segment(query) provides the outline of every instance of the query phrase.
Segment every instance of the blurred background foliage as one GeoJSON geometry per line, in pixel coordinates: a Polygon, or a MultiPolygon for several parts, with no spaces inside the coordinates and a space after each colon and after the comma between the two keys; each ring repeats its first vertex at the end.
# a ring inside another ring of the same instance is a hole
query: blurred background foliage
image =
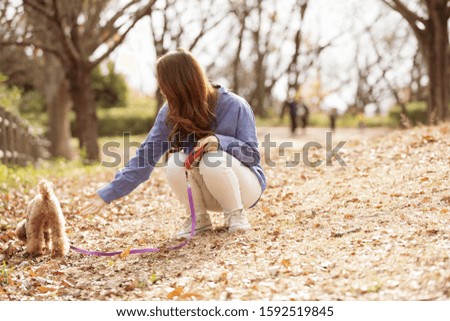
{"type": "Polygon", "coordinates": [[[101,108],[122,107],[126,107],[128,102],[128,90],[126,81],[123,75],[116,73],[114,63],[110,61],[106,65],[106,73],[102,71],[100,65],[95,68],[92,73],[92,84],[95,97],[95,102],[97,106],[101,108]]]}
{"type": "MultiPolygon", "coordinates": [[[[147,133],[151,128],[158,110],[155,98],[135,92],[129,90],[123,76],[114,72],[114,67],[113,63],[108,63],[108,73],[103,75],[97,67],[93,73],[93,84],[96,95],[96,102],[99,108],[97,114],[99,121],[99,137],[121,136],[124,131],[137,135],[147,133]]],[[[3,80],[0,84],[0,104],[16,114],[20,115],[34,125],[42,129],[47,128],[48,117],[45,111],[45,103],[43,97],[36,91],[29,91],[24,93],[20,87],[9,87],[5,83],[6,76],[0,75],[3,80]]],[[[402,126],[402,111],[399,105],[394,105],[387,114],[364,116],[364,123],[366,127],[385,127],[394,128],[402,126]]],[[[413,125],[426,124],[427,120],[427,107],[425,102],[411,102],[406,105],[406,109],[413,125]]],[[[266,118],[257,116],[257,123],[261,126],[288,126],[290,120],[287,114],[280,118],[273,108],[266,118]]],[[[337,121],[337,127],[359,128],[360,115],[349,113],[341,114],[337,121]]],[[[320,110],[310,114],[309,125],[313,127],[329,127],[329,114],[320,110]]],[[[75,127],[75,115],[72,111],[70,118],[72,135],[75,127]]]]}
{"type": "Polygon", "coordinates": [[[204,0],[156,0],[145,2],[138,0],[73,1],[61,2],[42,0],[5,0],[0,3],[0,105],[24,118],[44,132],[50,140],[52,156],[71,159],[73,155],[71,142],[73,136],[79,142],[76,149],[85,151],[87,160],[99,160],[98,137],[120,136],[124,132],[139,134],[147,133],[164,101],[152,73],[156,59],[171,50],[182,47],[194,52],[210,78],[229,88],[250,102],[260,126],[288,126],[289,118],[281,112],[286,99],[294,99],[310,108],[309,126],[328,127],[330,110],[339,109],[337,127],[359,127],[363,121],[365,127],[403,127],[407,125],[434,124],[448,118],[449,80],[450,76],[448,34],[449,2],[445,0],[428,1],[420,0],[317,1],[305,0],[228,0],[219,2],[204,0]],[[321,19],[331,12],[334,20],[321,19]],[[150,94],[147,82],[153,82],[150,94]],[[125,66],[133,72],[124,74],[125,66]],[[65,32],[60,32],[63,20],[65,32]]]}

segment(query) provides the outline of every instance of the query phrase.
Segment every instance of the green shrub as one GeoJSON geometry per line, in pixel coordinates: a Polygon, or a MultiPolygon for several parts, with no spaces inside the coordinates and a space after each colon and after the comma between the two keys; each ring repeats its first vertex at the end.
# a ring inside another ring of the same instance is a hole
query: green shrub
{"type": "Polygon", "coordinates": [[[99,65],[93,70],[92,75],[92,83],[95,99],[97,106],[105,108],[109,108],[119,106],[125,107],[127,104],[127,94],[128,90],[126,81],[123,75],[116,73],[114,69],[114,63],[110,61],[107,65],[108,73],[103,75],[99,65]]]}
{"type": "Polygon", "coordinates": [[[134,134],[139,134],[146,133],[150,130],[153,125],[154,121],[154,117],[149,113],[132,113],[128,114],[124,113],[120,114],[116,113],[105,113],[99,112],[99,136],[115,136],[120,135],[124,132],[128,132],[134,134]]]}
{"type": "Polygon", "coordinates": [[[308,126],[313,127],[329,127],[330,125],[329,117],[327,114],[321,113],[310,113],[308,122],[309,122],[308,126]]]}
{"type": "Polygon", "coordinates": [[[366,127],[389,127],[393,128],[398,127],[398,124],[394,121],[387,115],[376,115],[374,116],[365,118],[364,121],[366,127]]]}
{"type": "Polygon", "coordinates": [[[64,159],[57,159],[50,161],[42,161],[35,165],[30,165],[23,167],[15,165],[7,165],[0,164],[0,193],[8,193],[11,188],[20,188],[22,192],[26,192],[31,188],[35,187],[39,180],[46,178],[51,180],[63,177],[65,178],[93,174],[100,169],[98,166],[87,166],[78,161],[68,161],[64,159]]]}
{"type": "Polygon", "coordinates": [[[41,114],[45,112],[45,100],[43,96],[38,92],[34,90],[33,90],[23,93],[22,96],[19,106],[19,110],[21,114],[31,114],[36,115],[41,114]]]}
{"type": "Polygon", "coordinates": [[[16,115],[20,114],[18,110],[22,94],[20,89],[17,87],[8,87],[5,81],[9,78],[0,72],[0,106],[13,113],[16,115]]]}
{"type": "MultiPolygon", "coordinates": [[[[398,123],[394,121],[387,115],[377,115],[375,116],[365,116],[363,119],[365,127],[394,127],[398,126],[398,123]]],[[[309,119],[308,127],[316,127],[325,128],[330,127],[330,122],[329,115],[324,112],[315,112],[310,114],[309,119]]],[[[269,118],[264,118],[256,117],[257,125],[260,126],[289,126],[290,122],[288,114],[281,119],[279,117],[269,118]]],[[[359,117],[349,114],[338,115],[336,126],[340,128],[358,128],[359,124],[359,117]]],[[[300,126],[300,119],[297,125],[300,126]]]]}
{"type": "MultiPolygon", "coordinates": [[[[97,113],[99,125],[99,136],[122,136],[123,132],[128,132],[134,135],[147,133],[153,125],[155,116],[155,109],[148,105],[146,106],[141,106],[117,107],[105,109],[98,109],[97,113]]],[[[72,135],[75,136],[75,115],[72,113],[71,122],[72,135]]]]}
{"type": "Polygon", "coordinates": [[[361,118],[357,115],[354,115],[350,113],[346,113],[339,116],[337,120],[337,127],[348,128],[359,128],[361,120],[364,127],[368,128],[379,127],[396,127],[396,123],[391,120],[387,115],[380,115],[366,116],[366,115],[361,118]]]}
{"type": "MultiPolygon", "coordinates": [[[[426,102],[412,102],[406,106],[407,112],[408,112],[408,116],[412,122],[413,125],[426,124],[427,122],[427,106],[426,102]]],[[[397,125],[395,126],[400,126],[402,121],[401,118],[401,108],[397,105],[392,108],[389,112],[389,118],[397,125]]]]}

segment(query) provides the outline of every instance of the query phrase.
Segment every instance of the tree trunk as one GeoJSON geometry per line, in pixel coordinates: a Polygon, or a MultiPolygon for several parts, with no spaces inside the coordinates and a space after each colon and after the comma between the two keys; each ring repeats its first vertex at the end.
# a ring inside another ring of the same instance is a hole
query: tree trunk
{"type": "Polygon", "coordinates": [[[256,114],[262,117],[266,117],[265,104],[265,79],[264,56],[262,53],[258,53],[258,56],[255,68],[256,76],[256,80],[257,82],[255,90],[255,95],[254,93],[256,103],[254,107],[255,107],[255,114],[256,114]]]}
{"type": "Polygon", "coordinates": [[[294,42],[295,44],[295,49],[294,54],[292,58],[292,60],[288,68],[288,93],[287,91],[288,96],[296,94],[298,89],[299,84],[298,83],[299,79],[300,71],[298,67],[298,58],[299,60],[301,42],[302,38],[301,29],[299,29],[296,33],[294,42]]]}
{"type": "Polygon", "coordinates": [[[92,87],[91,78],[91,68],[81,65],[77,65],[70,73],[70,79],[72,99],[74,104],[74,109],[76,113],[76,135],[79,141],[80,149],[85,149],[87,161],[99,161],[98,130],[98,123],[96,114],[95,103],[92,87]]]}
{"type": "Polygon", "coordinates": [[[52,54],[45,54],[46,65],[44,82],[41,85],[45,97],[49,119],[49,132],[48,136],[51,143],[50,150],[53,157],[63,157],[70,160],[75,156],[70,144],[71,133],[70,128],[70,120],[71,100],[68,83],[66,79],[59,60],[52,54]]]}
{"type": "Polygon", "coordinates": [[[246,20],[247,10],[246,8],[244,12],[242,18],[238,16],[238,17],[240,21],[240,28],[238,38],[238,44],[235,55],[232,65],[233,71],[233,91],[237,94],[241,93],[240,92],[240,82],[239,82],[241,70],[240,69],[241,61],[240,56],[241,54],[243,41],[244,33],[246,29],[246,20]]]}
{"type": "Polygon", "coordinates": [[[428,19],[420,18],[415,13],[410,11],[406,6],[399,1],[390,2],[386,0],[382,1],[400,13],[406,20],[415,34],[419,45],[420,51],[426,64],[429,81],[428,120],[428,124],[435,124],[439,122],[444,121],[448,118],[449,84],[448,78],[449,74],[449,61],[450,53],[448,34],[448,0],[427,0],[423,1],[427,7],[428,19]],[[425,25],[425,29],[417,27],[419,21],[425,25]]]}
{"type": "Polygon", "coordinates": [[[423,59],[419,50],[417,50],[413,60],[413,65],[411,71],[411,81],[409,87],[411,88],[411,92],[410,101],[428,101],[428,92],[427,94],[428,89],[422,85],[422,80],[424,75],[423,64],[423,59]]]}
{"type": "Polygon", "coordinates": [[[262,10],[263,10],[262,5],[263,0],[257,0],[256,5],[257,14],[258,20],[257,25],[258,27],[253,30],[252,34],[254,42],[253,44],[256,55],[257,56],[254,64],[253,69],[255,81],[255,86],[251,96],[251,100],[253,109],[255,114],[262,117],[266,117],[265,104],[265,86],[266,76],[264,62],[265,58],[265,54],[261,46],[262,39],[261,38],[262,10]]]}
{"type": "Polygon", "coordinates": [[[297,93],[299,86],[300,69],[298,63],[300,56],[300,52],[303,38],[302,31],[305,18],[306,11],[308,7],[308,0],[298,7],[300,13],[299,18],[301,24],[295,35],[294,41],[295,47],[295,51],[289,66],[287,70],[288,76],[288,90],[287,94],[288,96],[292,94],[294,95],[297,93]]]}
{"type": "Polygon", "coordinates": [[[448,60],[449,41],[448,37],[446,1],[429,0],[428,10],[430,18],[429,23],[429,31],[428,35],[425,39],[428,53],[427,58],[427,65],[429,78],[430,93],[428,111],[428,118],[429,124],[436,124],[441,121],[445,121],[448,116],[448,80],[447,76],[448,72],[448,60]]]}

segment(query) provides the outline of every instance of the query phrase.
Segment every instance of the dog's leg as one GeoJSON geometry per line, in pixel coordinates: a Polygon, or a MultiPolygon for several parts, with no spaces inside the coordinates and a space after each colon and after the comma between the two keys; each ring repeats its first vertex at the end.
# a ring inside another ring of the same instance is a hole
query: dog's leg
{"type": "Polygon", "coordinates": [[[39,221],[35,219],[31,219],[27,224],[27,253],[34,255],[41,255],[43,252],[44,239],[43,224],[39,221]]]}
{"type": "Polygon", "coordinates": [[[47,228],[46,228],[44,232],[44,235],[45,245],[48,250],[51,250],[52,246],[51,239],[51,230],[47,228]]]}
{"type": "Polygon", "coordinates": [[[27,226],[26,219],[23,219],[18,225],[15,232],[18,239],[24,242],[28,241],[27,240],[26,227],[27,226]]]}
{"type": "Polygon", "coordinates": [[[51,235],[52,241],[52,250],[53,256],[66,256],[69,251],[70,247],[68,239],[65,230],[65,226],[63,222],[58,222],[63,224],[54,224],[58,226],[53,226],[51,230],[52,231],[51,235]]]}

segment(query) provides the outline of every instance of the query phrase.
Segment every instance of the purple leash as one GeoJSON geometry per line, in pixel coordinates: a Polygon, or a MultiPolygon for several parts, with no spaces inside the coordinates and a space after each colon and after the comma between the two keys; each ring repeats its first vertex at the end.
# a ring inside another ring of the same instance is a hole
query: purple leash
{"type": "MultiPolygon", "coordinates": [[[[188,198],[190,207],[191,221],[191,231],[189,237],[181,243],[177,245],[166,248],[168,250],[174,250],[179,249],[183,247],[188,244],[190,240],[194,235],[195,230],[196,226],[196,221],[195,210],[192,193],[192,189],[189,182],[187,169],[185,173],[186,174],[187,190],[188,198]]],[[[96,251],[85,250],[74,246],[70,246],[70,249],[85,255],[96,256],[113,256],[121,254],[123,251],[108,252],[96,251]]],[[[159,252],[162,250],[159,248],[145,248],[141,249],[131,249],[129,254],[135,254],[152,253],[159,252]]]]}

